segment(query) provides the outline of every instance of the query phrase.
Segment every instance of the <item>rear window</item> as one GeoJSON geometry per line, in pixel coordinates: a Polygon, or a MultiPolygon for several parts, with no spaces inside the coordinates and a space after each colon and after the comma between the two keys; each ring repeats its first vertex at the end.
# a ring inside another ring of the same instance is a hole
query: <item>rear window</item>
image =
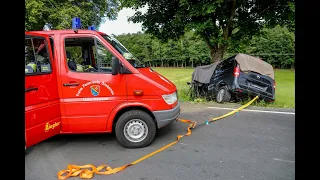
{"type": "Polygon", "coordinates": [[[235,67],[234,66],[234,59],[232,58],[228,58],[230,59],[227,59],[221,62],[221,69],[227,69],[235,67]]]}
{"type": "Polygon", "coordinates": [[[25,37],[25,75],[30,75],[43,74],[50,73],[52,72],[51,67],[50,59],[49,57],[47,43],[48,43],[44,38],[38,37],[25,37]]]}

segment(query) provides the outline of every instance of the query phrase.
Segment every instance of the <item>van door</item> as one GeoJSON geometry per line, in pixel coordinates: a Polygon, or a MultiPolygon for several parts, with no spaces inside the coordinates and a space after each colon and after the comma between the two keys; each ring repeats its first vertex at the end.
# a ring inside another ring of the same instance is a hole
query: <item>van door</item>
{"type": "Polygon", "coordinates": [[[218,87],[222,84],[224,84],[228,86],[230,89],[234,79],[233,77],[233,74],[232,74],[234,66],[234,60],[233,58],[229,58],[229,59],[224,60],[220,63],[217,66],[214,72],[214,77],[213,82],[216,92],[220,89],[218,87]]]}
{"type": "Polygon", "coordinates": [[[61,55],[61,76],[62,83],[60,84],[62,91],[63,97],[61,98],[62,106],[64,109],[62,119],[68,121],[69,128],[69,132],[75,133],[106,132],[108,118],[113,108],[122,103],[126,102],[127,98],[126,89],[126,75],[124,74],[112,75],[111,66],[112,59],[115,55],[110,51],[104,41],[100,41],[98,37],[90,34],[66,34],[61,36],[61,44],[64,44],[63,51],[61,55]]]}
{"type": "Polygon", "coordinates": [[[26,147],[29,147],[55,135],[60,133],[61,120],[60,119],[60,110],[58,90],[56,72],[50,42],[48,36],[34,33],[27,33],[25,35],[25,139],[26,147]]]}

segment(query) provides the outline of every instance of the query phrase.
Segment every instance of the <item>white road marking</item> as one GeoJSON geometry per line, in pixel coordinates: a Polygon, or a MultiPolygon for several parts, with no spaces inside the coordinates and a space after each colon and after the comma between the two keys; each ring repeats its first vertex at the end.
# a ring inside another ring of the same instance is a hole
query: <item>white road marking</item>
{"type": "Polygon", "coordinates": [[[286,162],[295,163],[294,161],[285,160],[276,158],[273,158],[273,160],[286,162]]]}
{"type": "MultiPolygon", "coordinates": [[[[267,113],[282,114],[295,115],[295,112],[291,112],[277,111],[267,111],[257,110],[247,109],[243,109],[240,111],[255,112],[267,113]]],[[[233,108],[228,108],[212,107],[208,107],[206,108],[214,109],[229,110],[236,110],[233,108]]]]}
{"type": "Polygon", "coordinates": [[[184,143],[183,143],[179,143],[183,145],[189,145],[184,143]]]}

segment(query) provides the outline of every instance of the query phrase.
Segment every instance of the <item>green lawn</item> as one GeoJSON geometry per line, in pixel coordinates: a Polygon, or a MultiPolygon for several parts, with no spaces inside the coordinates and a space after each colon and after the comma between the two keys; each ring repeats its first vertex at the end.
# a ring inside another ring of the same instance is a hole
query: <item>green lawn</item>
{"type": "MultiPolygon", "coordinates": [[[[295,108],[295,72],[291,70],[275,70],[276,88],[276,101],[273,103],[265,103],[261,102],[259,103],[255,103],[255,105],[272,107],[291,108],[295,108]]],[[[180,100],[185,101],[189,100],[187,93],[189,88],[186,82],[190,82],[192,72],[195,70],[191,68],[152,68],[156,71],[163,75],[169,79],[174,82],[177,87],[179,92],[179,96],[180,100]]]]}

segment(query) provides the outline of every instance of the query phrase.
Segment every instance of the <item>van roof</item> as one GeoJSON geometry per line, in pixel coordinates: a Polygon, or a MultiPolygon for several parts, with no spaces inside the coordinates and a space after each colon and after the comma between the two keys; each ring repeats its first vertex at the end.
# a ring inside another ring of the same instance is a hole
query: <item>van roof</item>
{"type": "MultiPolygon", "coordinates": [[[[75,31],[71,29],[67,29],[69,30],[57,30],[41,31],[27,31],[25,32],[29,32],[41,34],[53,35],[64,34],[75,34],[75,31]]],[[[79,29],[77,32],[77,34],[89,34],[87,33],[93,34],[91,33],[95,34],[96,33],[101,35],[103,34],[107,34],[105,33],[91,30],[79,29]]]]}
{"type": "Polygon", "coordinates": [[[274,80],[274,71],[272,65],[256,57],[241,53],[238,53],[235,57],[235,59],[238,63],[240,66],[240,70],[245,72],[250,71],[252,71],[260,73],[260,74],[268,76],[274,80]]]}

